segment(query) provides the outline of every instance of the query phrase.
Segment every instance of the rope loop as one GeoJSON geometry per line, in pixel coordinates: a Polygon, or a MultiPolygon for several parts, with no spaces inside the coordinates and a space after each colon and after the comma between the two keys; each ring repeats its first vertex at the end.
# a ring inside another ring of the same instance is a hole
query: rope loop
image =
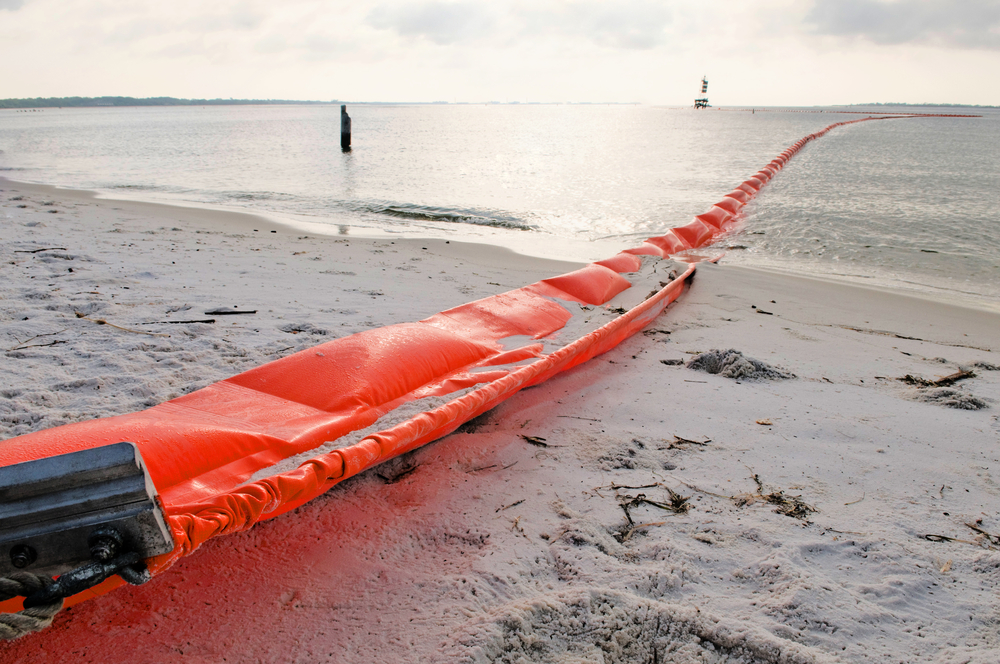
{"type": "MultiPolygon", "coordinates": [[[[0,640],[12,640],[42,630],[50,626],[54,617],[64,606],[61,598],[50,603],[26,609],[16,613],[0,613],[0,640]]],[[[53,581],[51,577],[23,572],[18,572],[5,577],[0,577],[0,602],[20,596],[27,597],[51,585],[53,581]]]]}

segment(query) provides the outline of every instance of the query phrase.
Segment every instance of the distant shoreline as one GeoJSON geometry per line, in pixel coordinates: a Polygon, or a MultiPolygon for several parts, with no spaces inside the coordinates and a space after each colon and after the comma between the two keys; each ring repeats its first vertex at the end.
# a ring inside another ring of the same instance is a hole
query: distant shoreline
{"type": "MultiPolygon", "coordinates": [[[[192,99],[168,97],[139,98],[120,96],[78,97],[18,98],[0,99],[0,109],[76,108],[127,107],[217,106],[282,105],[337,105],[341,104],[362,105],[525,105],[639,105],[638,102],[560,102],[512,101],[435,101],[429,102],[395,101],[388,102],[376,101],[254,99],[192,99]]],[[[912,104],[896,102],[841,104],[818,106],[760,106],[761,111],[768,108],[828,108],[832,109],[862,107],[953,108],[991,109],[1000,107],[987,105],[940,103],[926,103],[912,104]]],[[[741,104],[720,106],[720,108],[740,108],[741,104]]]]}
{"type": "Polygon", "coordinates": [[[462,101],[451,102],[447,101],[416,102],[412,101],[355,101],[333,100],[328,101],[310,100],[248,99],[187,99],[168,97],[140,98],[127,97],[56,97],[51,98],[22,98],[0,99],[0,109],[74,108],[206,106],[295,105],[321,105],[326,106],[343,104],[373,106],[419,105],[511,105],[534,106],[540,105],[619,106],[640,106],[639,102],[561,102],[479,101],[472,102],[462,101]]]}
{"type": "Polygon", "coordinates": [[[148,107],[171,106],[243,105],[332,105],[342,103],[336,100],[328,101],[290,100],[221,99],[184,99],[169,97],[139,98],[115,96],[117,97],[93,97],[27,98],[0,99],[0,109],[45,108],[102,107],[148,107]]]}

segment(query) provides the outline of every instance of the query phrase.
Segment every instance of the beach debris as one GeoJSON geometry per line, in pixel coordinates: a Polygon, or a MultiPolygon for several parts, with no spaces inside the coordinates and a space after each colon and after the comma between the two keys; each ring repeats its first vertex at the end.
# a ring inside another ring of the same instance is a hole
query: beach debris
{"type": "Polygon", "coordinates": [[[141,325],[164,324],[194,324],[199,323],[214,324],[216,319],[196,319],[194,320],[187,320],[165,321],[158,321],[139,323],[141,325]]]}
{"type": "Polygon", "coordinates": [[[761,500],[776,506],[775,513],[806,521],[809,514],[817,512],[817,509],[805,503],[799,495],[788,495],[782,490],[774,490],[767,492],[757,473],[751,475],[759,491],[755,494],[743,494],[733,498],[737,507],[749,505],[761,500]]]}
{"type": "Polygon", "coordinates": [[[522,499],[515,502],[505,506],[496,509],[495,512],[498,513],[517,506],[523,504],[525,501],[525,499],[522,499]]]}
{"type": "Polygon", "coordinates": [[[290,323],[277,328],[281,331],[292,334],[298,334],[303,333],[318,336],[327,336],[330,332],[323,328],[318,327],[310,323],[290,323]]]}
{"type": "Polygon", "coordinates": [[[915,400],[926,403],[932,403],[962,410],[979,410],[987,408],[988,404],[982,399],[962,390],[945,387],[939,388],[920,388],[915,400]]]}
{"type": "Polygon", "coordinates": [[[529,539],[523,528],[519,524],[522,517],[518,515],[513,521],[512,525],[511,530],[518,533],[527,539],[529,539]]]}
{"type": "Polygon", "coordinates": [[[981,545],[974,541],[967,540],[949,537],[949,536],[933,534],[926,534],[921,537],[928,541],[938,543],[953,542],[957,542],[969,544],[976,546],[981,545]]]}
{"type": "Polygon", "coordinates": [[[61,247],[49,247],[32,250],[14,250],[14,253],[23,253],[34,254],[43,252],[48,251],[52,251],[56,250],[67,251],[68,249],[61,247]]]}
{"type": "Polygon", "coordinates": [[[46,343],[32,344],[31,342],[44,337],[55,336],[66,331],[65,329],[57,332],[40,334],[19,342],[14,346],[7,349],[7,352],[22,350],[33,347],[47,347],[67,343],[66,341],[60,340],[56,340],[46,343]]]}
{"type": "Polygon", "coordinates": [[[616,492],[615,497],[623,511],[627,522],[622,528],[612,532],[612,536],[621,543],[628,541],[637,530],[646,527],[662,525],[666,522],[658,522],[635,524],[631,514],[631,510],[642,505],[649,505],[676,514],[684,514],[692,508],[688,501],[690,497],[683,496],[665,485],[658,483],[641,487],[625,487],[612,484],[616,492]],[[643,492],[635,495],[625,494],[618,494],[618,489],[633,488],[652,488],[661,487],[667,491],[669,499],[665,502],[649,499],[643,492]]]}
{"type": "Polygon", "coordinates": [[[630,523],[632,522],[629,509],[645,504],[678,514],[685,513],[691,509],[691,505],[688,502],[689,497],[684,497],[667,487],[663,487],[668,491],[669,502],[664,502],[652,500],[646,497],[646,495],[641,493],[633,496],[629,495],[619,496],[618,499],[630,523]]]}
{"type": "Polygon", "coordinates": [[[977,375],[971,370],[961,370],[957,372],[936,380],[930,380],[908,374],[902,377],[896,379],[907,384],[923,387],[942,387],[949,386],[961,380],[968,378],[972,378],[977,375]]]}
{"type": "Polygon", "coordinates": [[[233,308],[225,307],[222,307],[204,312],[205,315],[248,315],[256,314],[258,310],[237,310],[234,306],[233,308]]]}
{"type": "Polygon", "coordinates": [[[794,374],[782,371],[761,361],[744,356],[741,352],[734,349],[723,350],[713,349],[707,352],[699,354],[687,363],[688,368],[722,376],[733,379],[750,380],[774,380],[795,378],[794,374]]]}
{"type": "Polygon", "coordinates": [[[769,426],[773,426],[773,422],[769,419],[759,419],[754,421],[759,425],[769,426]]]}
{"type": "Polygon", "coordinates": [[[972,364],[973,367],[983,370],[988,371],[1000,371],[1000,366],[992,364],[988,362],[983,361],[979,361],[972,364]]]}
{"type": "Polygon", "coordinates": [[[707,438],[703,441],[699,441],[683,438],[674,434],[674,440],[669,443],[667,447],[656,448],[660,450],[685,449],[689,449],[689,445],[705,446],[712,442],[710,438],[707,438]]]}
{"type": "Polygon", "coordinates": [[[551,445],[547,443],[545,438],[540,437],[536,436],[520,435],[521,438],[530,444],[540,447],[546,448],[551,447],[561,447],[557,446],[551,445]]]}
{"type": "Polygon", "coordinates": [[[96,318],[90,318],[81,312],[76,310],[75,314],[77,318],[89,321],[99,325],[105,325],[122,331],[150,336],[169,337],[170,335],[162,333],[155,333],[132,329],[120,326],[109,322],[104,319],[96,318]]]}
{"type": "Polygon", "coordinates": [[[684,359],[663,359],[659,362],[668,366],[679,366],[684,364],[684,359]]]}
{"type": "Polygon", "coordinates": [[[387,469],[382,473],[376,475],[387,484],[394,484],[415,471],[421,465],[416,463],[404,463],[397,466],[387,469]]]}
{"type": "Polygon", "coordinates": [[[843,504],[846,506],[857,504],[861,502],[865,499],[866,495],[866,492],[863,492],[863,494],[861,498],[857,500],[845,503],[843,504]]]}
{"type": "Polygon", "coordinates": [[[995,535],[988,532],[981,528],[982,524],[982,519],[980,518],[974,524],[968,523],[964,524],[968,527],[979,534],[981,539],[982,539],[988,544],[994,546],[1000,546],[1000,535],[995,535]]]}
{"type": "Polygon", "coordinates": [[[943,575],[949,572],[952,566],[953,561],[954,560],[950,559],[941,566],[940,571],[943,575]]]}

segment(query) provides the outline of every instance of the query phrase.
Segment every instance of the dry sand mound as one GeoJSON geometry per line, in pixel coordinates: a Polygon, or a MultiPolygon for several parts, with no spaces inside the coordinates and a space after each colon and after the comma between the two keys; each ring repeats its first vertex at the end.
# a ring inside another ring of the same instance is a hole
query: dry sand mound
{"type": "Polygon", "coordinates": [[[607,589],[594,589],[589,591],[546,594],[530,600],[507,603],[484,619],[473,624],[456,639],[458,649],[464,652],[460,660],[470,662],[560,662],[614,664],[629,662],[675,662],[743,664],[792,664],[836,661],[807,647],[780,639],[764,631],[729,620],[723,623],[694,607],[665,603],[607,589]]]}
{"type": "Polygon", "coordinates": [[[731,349],[723,351],[715,349],[698,355],[685,365],[689,368],[734,379],[749,380],[771,380],[795,378],[794,374],[783,372],[761,361],[744,356],[741,352],[731,349]]]}

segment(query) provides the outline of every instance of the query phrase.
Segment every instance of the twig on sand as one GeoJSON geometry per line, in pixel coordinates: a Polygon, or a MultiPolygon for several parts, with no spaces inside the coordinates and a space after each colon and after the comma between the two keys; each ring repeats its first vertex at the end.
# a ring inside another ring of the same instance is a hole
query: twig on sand
{"type": "Polygon", "coordinates": [[[139,323],[141,325],[164,324],[194,324],[199,323],[214,324],[216,319],[197,319],[195,320],[185,320],[163,321],[158,321],[139,323]]]}
{"type": "Polygon", "coordinates": [[[845,503],[845,507],[846,506],[857,504],[861,502],[865,499],[866,494],[867,493],[863,492],[863,496],[860,499],[853,501],[845,503]]]}
{"type": "MultiPolygon", "coordinates": [[[[944,346],[968,348],[992,352],[990,348],[976,346],[965,344],[944,342],[903,335],[889,331],[876,330],[856,327],[846,325],[826,324],[819,324],[830,327],[836,327],[861,333],[874,335],[885,336],[906,340],[912,340],[935,344],[944,346]]],[[[913,355],[910,353],[902,352],[906,355],[913,355]]]]}
{"type": "Polygon", "coordinates": [[[68,343],[65,341],[57,340],[42,344],[31,344],[30,342],[43,337],[54,336],[66,331],[66,329],[57,332],[40,334],[23,341],[19,342],[13,347],[7,349],[8,352],[26,349],[32,347],[42,347],[53,346],[62,343],[68,343]]]}
{"type": "Polygon", "coordinates": [[[972,378],[977,375],[971,370],[961,370],[954,373],[936,380],[930,380],[914,376],[910,374],[896,379],[907,384],[922,387],[942,387],[949,386],[961,380],[968,378],[972,378]]]}
{"type": "Polygon", "coordinates": [[[123,331],[150,336],[165,337],[169,337],[170,335],[162,333],[156,333],[148,332],[127,328],[113,324],[103,319],[94,318],[90,318],[80,312],[75,312],[76,317],[93,322],[99,325],[105,325],[123,331]]]}
{"type": "Polygon", "coordinates": [[[709,438],[707,438],[703,441],[699,441],[683,438],[675,434],[673,441],[669,443],[667,447],[663,448],[658,448],[659,450],[686,449],[682,446],[689,445],[706,446],[713,441],[709,438]]]}
{"type": "Polygon", "coordinates": [[[622,543],[627,542],[637,530],[644,528],[665,525],[665,520],[660,522],[652,522],[641,524],[630,525],[622,535],[621,540],[622,543]]]}
{"type": "Polygon", "coordinates": [[[753,503],[759,498],[770,504],[778,506],[775,511],[780,514],[791,517],[806,520],[809,514],[819,511],[801,500],[801,496],[786,495],[782,489],[765,493],[765,488],[757,473],[753,473],[752,477],[758,488],[758,494],[747,494],[735,497],[735,504],[739,507],[753,503]]]}
{"type": "Polygon", "coordinates": [[[981,519],[974,524],[966,523],[965,525],[985,538],[989,544],[1000,546],[1000,536],[992,534],[979,527],[982,521],[981,519]]]}
{"type": "Polygon", "coordinates": [[[672,478],[689,488],[700,493],[701,493],[715,497],[730,500],[734,500],[738,497],[734,496],[730,496],[722,494],[715,493],[702,489],[694,485],[682,480],[678,478],[672,478]]]}
{"type": "Polygon", "coordinates": [[[564,447],[559,445],[554,445],[547,443],[545,438],[534,436],[520,435],[520,437],[529,443],[536,446],[545,448],[554,447],[564,447]]]}
{"type": "Polygon", "coordinates": [[[641,524],[635,524],[630,512],[631,508],[646,504],[677,514],[686,513],[692,506],[687,502],[689,497],[681,496],[668,487],[663,487],[668,491],[670,498],[670,503],[665,503],[648,499],[643,493],[633,496],[616,496],[625,515],[627,522],[616,536],[620,543],[624,543],[629,540],[636,530],[651,526],[662,525],[666,522],[657,522],[641,524]]]}
{"type": "Polygon", "coordinates": [[[641,505],[646,504],[677,514],[681,514],[685,513],[691,509],[691,505],[688,503],[689,497],[682,496],[668,487],[663,486],[668,491],[669,501],[668,503],[648,499],[645,494],[617,496],[620,505],[625,513],[627,519],[630,524],[634,523],[630,514],[630,509],[641,505]]]}
{"type": "Polygon", "coordinates": [[[525,499],[522,499],[515,502],[505,506],[496,509],[495,512],[498,513],[519,505],[525,502],[525,499]]]}
{"type": "Polygon", "coordinates": [[[602,421],[598,419],[579,416],[558,415],[555,417],[564,418],[568,418],[584,420],[598,422],[602,421]]]}
{"type": "Polygon", "coordinates": [[[969,544],[976,546],[980,546],[980,544],[973,541],[950,537],[942,535],[930,534],[924,534],[922,538],[932,542],[942,543],[945,542],[957,542],[969,544]]]}
{"type": "Polygon", "coordinates": [[[257,310],[240,310],[220,308],[204,312],[207,315],[252,315],[257,313],[257,310]]]}
{"type": "Polygon", "coordinates": [[[47,251],[58,250],[67,251],[67,249],[63,247],[49,247],[32,250],[14,250],[14,253],[24,253],[33,254],[47,251]]]}

